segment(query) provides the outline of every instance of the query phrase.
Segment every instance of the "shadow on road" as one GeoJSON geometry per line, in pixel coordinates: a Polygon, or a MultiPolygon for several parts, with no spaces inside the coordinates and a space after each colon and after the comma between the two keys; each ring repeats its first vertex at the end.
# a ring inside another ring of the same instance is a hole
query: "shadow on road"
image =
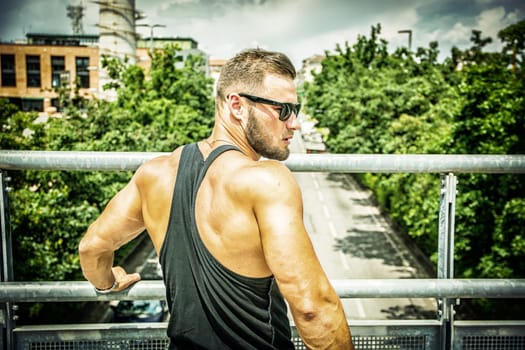
{"type": "Polygon", "coordinates": [[[334,247],[335,249],[358,258],[369,259],[381,259],[385,265],[403,267],[403,261],[394,247],[390,244],[380,244],[385,240],[383,231],[376,231],[353,229],[348,231],[348,235],[343,238],[337,238],[334,247]]]}
{"type": "Polygon", "coordinates": [[[411,305],[397,306],[393,306],[386,309],[382,309],[381,312],[388,314],[387,319],[401,319],[406,320],[427,319],[431,319],[436,318],[436,311],[430,310],[426,310],[419,305],[409,304],[411,305]]]}

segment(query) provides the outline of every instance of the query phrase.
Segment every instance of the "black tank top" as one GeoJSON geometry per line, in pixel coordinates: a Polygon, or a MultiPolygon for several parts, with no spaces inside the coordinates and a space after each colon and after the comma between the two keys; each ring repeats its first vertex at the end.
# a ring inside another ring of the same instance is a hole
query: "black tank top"
{"type": "Polygon", "coordinates": [[[170,314],[167,332],[170,342],[170,349],[295,349],[291,340],[290,324],[287,315],[287,307],[273,277],[251,278],[239,275],[223,266],[207,249],[201,239],[195,222],[195,200],[198,189],[211,163],[223,152],[240,149],[233,146],[222,146],[214,150],[205,161],[196,143],[183,147],[172,202],[169,223],[166,236],[160,252],[160,261],[162,268],[170,314]]]}

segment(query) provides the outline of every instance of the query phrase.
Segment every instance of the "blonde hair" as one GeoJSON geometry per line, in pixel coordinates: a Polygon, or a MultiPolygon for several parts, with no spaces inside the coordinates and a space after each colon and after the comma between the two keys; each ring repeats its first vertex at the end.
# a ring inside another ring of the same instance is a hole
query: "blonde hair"
{"type": "Polygon", "coordinates": [[[263,81],[267,74],[273,74],[284,77],[288,77],[293,80],[296,76],[296,70],[289,58],[284,53],[268,51],[258,48],[242,50],[232,58],[222,67],[220,76],[217,82],[216,98],[217,102],[225,100],[228,95],[233,92],[256,93],[263,84],[263,81]]]}

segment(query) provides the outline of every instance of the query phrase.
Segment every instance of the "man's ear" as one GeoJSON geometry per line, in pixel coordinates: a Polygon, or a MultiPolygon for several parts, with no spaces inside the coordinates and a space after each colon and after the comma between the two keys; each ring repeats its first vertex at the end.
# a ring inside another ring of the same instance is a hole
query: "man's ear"
{"type": "Polygon", "coordinates": [[[235,93],[233,93],[228,96],[228,98],[227,102],[230,113],[234,118],[240,121],[242,118],[243,105],[242,105],[240,96],[235,93]]]}

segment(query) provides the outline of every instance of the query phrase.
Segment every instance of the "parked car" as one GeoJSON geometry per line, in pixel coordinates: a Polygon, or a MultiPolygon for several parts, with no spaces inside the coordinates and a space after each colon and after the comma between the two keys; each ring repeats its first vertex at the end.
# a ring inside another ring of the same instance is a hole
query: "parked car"
{"type": "Polygon", "coordinates": [[[113,322],[160,322],[164,321],[168,311],[166,303],[164,300],[135,300],[131,301],[119,301],[117,305],[112,307],[114,312],[113,317],[113,322]]]}

